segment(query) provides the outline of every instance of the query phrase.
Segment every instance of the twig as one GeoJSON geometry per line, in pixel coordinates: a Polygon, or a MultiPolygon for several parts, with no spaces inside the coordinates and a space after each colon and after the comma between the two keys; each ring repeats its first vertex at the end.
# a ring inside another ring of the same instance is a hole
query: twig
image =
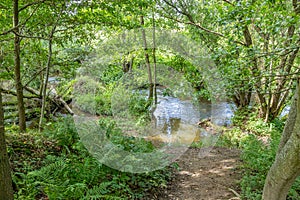
{"type": "Polygon", "coordinates": [[[241,197],[240,194],[239,194],[234,190],[230,188],[227,189],[230,190],[235,196],[236,194],[236,197],[240,198],[241,197]]]}
{"type": "Polygon", "coordinates": [[[236,6],[228,0],[221,0],[233,6],[236,6]]]}
{"type": "Polygon", "coordinates": [[[38,75],[46,69],[46,67],[43,68],[34,74],[30,80],[23,86],[26,87],[38,76],[36,75],[38,75]]]}

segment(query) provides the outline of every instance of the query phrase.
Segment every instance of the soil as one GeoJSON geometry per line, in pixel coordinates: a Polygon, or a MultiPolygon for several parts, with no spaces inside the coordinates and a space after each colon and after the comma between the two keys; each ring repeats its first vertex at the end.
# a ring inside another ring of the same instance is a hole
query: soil
{"type": "Polygon", "coordinates": [[[199,156],[204,149],[196,148],[190,148],[176,161],[179,166],[179,170],[175,172],[174,176],[166,189],[154,192],[149,199],[168,200],[235,200],[240,199],[239,196],[240,191],[238,183],[242,176],[241,170],[238,168],[241,164],[240,155],[240,150],[232,149],[221,147],[212,147],[208,153],[202,158],[199,156]]]}

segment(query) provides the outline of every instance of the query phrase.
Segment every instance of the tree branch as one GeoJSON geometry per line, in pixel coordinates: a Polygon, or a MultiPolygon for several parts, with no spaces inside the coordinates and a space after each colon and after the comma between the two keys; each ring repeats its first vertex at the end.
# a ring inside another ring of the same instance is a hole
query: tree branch
{"type": "Polygon", "coordinates": [[[213,31],[203,27],[200,25],[195,23],[194,19],[193,18],[189,13],[182,11],[179,9],[173,4],[166,0],[163,0],[165,3],[173,8],[179,13],[187,17],[189,21],[190,22],[183,22],[177,19],[176,21],[182,23],[189,24],[195,26],[200,29],[209,33],[214,34],[218,36],[224,37],[224,35],[220,33],[213,31]]]}
{"type": "Polygon", "coordinates": [[[44,1],[46,0],[42,0],[40,1],[32,2],[25,5],[18,10],[20,12],[33,5],[37,5],[38,4],[46,2],[44,1]]]}
{"type": "MultiPolygon", "coordinates": [[[[188,22],[183,21],[173,17],[170,16],[172,15],[163,15],[163,17],[164,17],[177,22],[188,25],[191,25],[197,28],[210,34],[211,34],[215,35],[219,37],[226,38],[226,36],[221,33],[213,31],[213,30],[208,29],[204,27],[199,24],[196,23],[193,18],[190,14],[186,12],[181,10],[175,6],[175,5],[170,2],[166,0],[163,0],[164,2],[176,11],[186,17],[187,17],[188,21],[188,22]]],[[[234,42],[243,46],[246,46],[245,43],[238,41],[234,40],[234,42]]],[[[160,7],[166,12],[167,12],[165,8],[161,6],[160,7]]]]}
{"type": "Polygon", "coordinates": [[[38,39],[46,40],[50,40],[47,38],[38,36],[34,36],[22,35],[18,33],[13,30],[12,32],[18,36],[22,38],[38,39]]]}
{"type": "Polygon", "coordinates": [[[26,24],[36,11],[38,7],[37,8],[36,7],[27,19],[26,18],[24,22],[20,23],[18,23],[18,25],[13,27],[10,29],[1,33],[0,32],[0,36],[10,34],[8,33],[14,32],[15,35],[15,31],[18,27],[19,28],[25,24],[26,24]]]}
{"type": "Polygon", "coordinates": [[[228,0],[222,0],[222,1],[227,3],[233,6],[236,6],[228,0]]]}
{"type": "Polygon", "coordinates": [[[26,87],[38,76],[36,75],[38,75],[46,69],[46,67],[43,68],[34,74],[30,80],[23,86],[26,87]]]}
{"type": "MultiPolygon", "coordinates": [[[[5,94],[14,95],[12,96],[17,96],[17,93],[15,91],[9,90],[2,88],[1,91],[1,93],[5,94]]],[[[35,98],[40,98],[37,96],[27,96],[25,95],[22,97],[30,99],[35,98]]]]}

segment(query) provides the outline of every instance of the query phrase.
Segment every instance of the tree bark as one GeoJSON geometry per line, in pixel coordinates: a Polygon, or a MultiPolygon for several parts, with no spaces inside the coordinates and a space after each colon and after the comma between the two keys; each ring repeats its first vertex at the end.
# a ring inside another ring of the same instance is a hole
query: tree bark
{"type": "Polygon", "coordinates": [[[45,111],[47,95],[46,90],[47,92],[47,87],[49,76],[51,64],[52,54],[52,44],[53,36],[56,28],[56,24],[52,29],[50,35],[49,34],[48,52],[48,57],[46,69],[45,76],[45,78],[42,90],[42,102],[41,113],[39,123],[39,131],[43,130],[42,129],[42,125],[45,111]]]}
{"type": "MultiPolygon", "coordinates": [[[[153,87],[154,87],[152,79],[152,75],[150,61],[148,51],[146,36],[146,35],[143,25],[144,27],[144,18],[142,14],[140,17],[140,22],[142,30],[142,37],[144,46],[145,56],[145,60],[148,72],[149,89],[149,94],[148,99],[151,100],[153,99],[153,87]]],[[[142,8],[139,9],[142,11],[142,8]]]]}
{"type": "Polygon", "coordinates": [[[14,36],[14,72],[16,89],[18,102],[19,122],[19,128],[21,132],[25,132],[26,130],[26,120],[24,103],[23,96],[23,88],[21,80],[21,73],[20,54],[20,44],[19,29],[18,24],[19,26],[19,9],[18,0],[14,0],[13,5],[14,12],[13,17],[14,27],[16,27],[14,31],[15,35],[14,36]]]}
{"type": "Polygon", "coordinates": [[[294,182],[296,178],[300,175],[300,129],[300,87],[299,80],[297,80],[297,87],[294,99],[289,116],[288,120],[285,126],[282,137],[276,156],[275,161],[271,167],[268,173],[265,183],[263,193],[263,200],[285,200],[290,188],[294,182]]]}
{"type": "Polygon", "coordinates": [[[156,89],[157,81],[157,68],[156,51],[156,43],[155,22],[154,11],[151,12],[153,12],[152,16],[153,24],[153,52],[152,50],[153,58],[153,66],[154,64],[153,72],[154,70],[153,74],[154,82],[153,86],[154,94],[154,103],[156,106],[157,102],[157,87],[156,89]]]}
{"type": "Polygon", "coordinates": [[[6,146],[5,138],[4,119],[4,114],[2,102],[2,90],[0,85],[0,199],[7,200],[12,200],[13,198],[13,194],[12,181],[10,167],[7,151],[6,146]]]}

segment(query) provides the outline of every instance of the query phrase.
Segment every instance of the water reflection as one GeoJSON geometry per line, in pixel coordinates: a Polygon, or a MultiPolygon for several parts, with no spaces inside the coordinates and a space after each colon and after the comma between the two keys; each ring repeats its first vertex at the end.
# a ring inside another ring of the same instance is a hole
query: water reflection
{"type": "Polygon", "coordinates": [[[168,145],[176,144],[189,145],[193,142],[198,142],[207,138],[218,137],[218,134],[216,130],[210,130],[199,127],[197,124],[200,120],[210,118],[212,123],[218,126],[221,126],[230,124],[230,119],[233,115],[233,109],[231,105],[225,102],[214,104],[208,101],[201,101],[196,104],[189,100],[181,100],[177,98],[169,96],[164,96],[159,93],[158,98],[158,103],[155,108],[153,114],[154,131],[146,138],[152,141],[156,144],[164,143],[168,145]]]}

